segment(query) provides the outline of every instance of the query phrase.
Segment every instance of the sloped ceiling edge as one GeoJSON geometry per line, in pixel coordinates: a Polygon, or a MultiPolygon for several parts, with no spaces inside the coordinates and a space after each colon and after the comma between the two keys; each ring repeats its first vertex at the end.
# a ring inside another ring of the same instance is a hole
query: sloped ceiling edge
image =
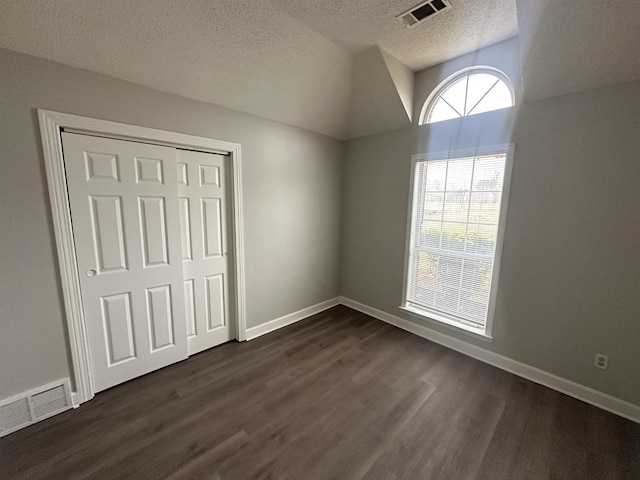
{"type": "Polygon", "coordinates": [[[406,102],[413,98],[413,82],[409,74],[401,68],[402,64],[389,55],[390,63],[400,86],[401,94],[381,50],[378,46],[374,46],[355,56],[353,66],[351,86],[351,97],[347,128],[347,139],[409,127],[411,123],[411,117],[406,108],[406,102]]]}

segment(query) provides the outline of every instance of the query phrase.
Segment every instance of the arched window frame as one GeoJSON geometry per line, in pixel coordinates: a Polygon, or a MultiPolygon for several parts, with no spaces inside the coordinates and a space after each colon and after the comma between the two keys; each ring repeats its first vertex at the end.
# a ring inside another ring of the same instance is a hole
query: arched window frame
{"type": "MultiPolygon", "coordinates": [[[[428,120],[437,98],[442,93],[453,84],[462,78],[477,73],[486,73],[494,76],[505,83],[509,90],[511,95],[511,106],[515,106],[515,93],[512,81],[505,73],[495,67],[480,65],[465,68],[456,72],[448,77],[435,88],[428,97],[423,105],[419,119],[419,125],[431,124],[428,120]]],[[[466,115],[472,116],[477,114],[466,115]]]]}

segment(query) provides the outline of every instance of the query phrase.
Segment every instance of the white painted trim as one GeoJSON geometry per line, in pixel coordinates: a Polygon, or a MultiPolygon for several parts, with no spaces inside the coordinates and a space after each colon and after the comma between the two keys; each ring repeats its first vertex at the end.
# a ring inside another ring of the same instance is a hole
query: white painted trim
{"type": "Polygon", "coordinates": [[[415,154],[411,156],[411,174],[406,225],[405,252],[401,308],[408,311],[412,314],[447,325],[457,327],[462,331],[471,332],[490,340],[492,336],[493,325],[504,238],[510,193],[510,188],[515,144],[482,145],[471,148],[455,149],[446,151],[415,154]],[[424,308],[418,308],[411,305],[407,298],[409,287],[409,263],[411,251],[411,243],[415,233],[412,225],[415,189],[416,168],[417,162],[447,160],[451,159],[505,154],[505,167],[502,190],[496,243],[493,260],[493,267],[488,308],[484,328],[475,328],[467,327],[462,321],[458,322],[454,317],[424,308]]]}
{"type": "Polygon", "coordinates": [[[235,266],[234,270],[236,337],[240,342],[246,339],[246,323],[243,218],[242,189],[242,167],[241,148],[239,144],[201,137],[67,114],[44,110],[38,110],[44,156],[60,271],[71,355],[75,390],[71,397],[76,406],[93,398],[95,392],[92,377],[88,344],[83,312],[73,235],[62,148],[61,133],[63,129],[71,129],[77,132],[128,140],[159,144],[214,153],[227,152],[231,158],[232,191],[231,214],[235,266]]]}
{"type": "Polygon", "coordinates": [[[247,340],[251,340],[294,323],[321,312],[340,304],[340,297],[335,297],[292,313],[264,323],[254,327],[247,328],[247,340]]]}
{"type": "Polygon", "coordinates": [[[400,306],[398,307],[409,315],[424,321],[428,321],[458,332],[486,342],[492,342],[494,338],[483,333],[483,329],[470,325],[465,324],[457,320],[451,320],[446,316],[442,315],[438,315],[434,312],[425,311],[419,308],[411,306],[400,306]]]}
{"type": "Polygon", "coordinates": [[[71,356],[75,391],[74,399],[80,403],[90,400],[94,395],[94,387],[92,381],[90,359],[86,328],[84,321],[80,288],[80,280],[78,274],[66,180],[61,139],[61,128],[62,120],[57,120],[46,112],[38,111],[45,163],[60,272],[71,356]]]}
{"type": "Polygon", "coordinates": [[[469,343],[434,330],[423,325],[417,324],[375,308],[345,297],[340,297],[340,303],[353,309],[439,344],[491,365],[580,400],[640,424],[640,406],[620,399],[537,368],[487,350],[469,343]]]}
{"type": "Polygon", "coordinates": [[[247,333],[246,322],[245,281],[245,258],[243,226],[244,225],[243,212],[244,210],[243,201],[241,149],[240,144],[236,144],[231,154],[232,174],[231,190],[232,206],[231,225],[232,237],[233,257],[235,264],[233,280],[235,284],[235,298],[236,340],[245,342],[247,333]]]}
{"type": "MultiPolygon", "coordinates": [[[[431,113],[431,109],[435,102],[436,97],[452,84],[461,78],[476,73],[488,73],[500,79],[506,84],[510,91],[512,99],[512,107],[516,104],[515,88],[511,79],[500,69],[487,65],[475,65],[464,68],[453,73],[447,77],[433,89],[422,106],[418,122],[418,126],[427,125],[432,125],[426,121],[431,113]]],[[[459,120],[468,116],[458,117],[453,120],[459,120]]]]}

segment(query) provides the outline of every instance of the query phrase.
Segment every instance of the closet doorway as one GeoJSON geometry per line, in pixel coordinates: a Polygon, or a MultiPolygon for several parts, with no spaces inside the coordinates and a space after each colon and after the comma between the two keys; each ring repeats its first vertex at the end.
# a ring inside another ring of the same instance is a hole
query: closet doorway
{"type": "Polygon", "coordinates": [[[39,112],[67,317],[75,386],[74,404],[86,402],[97,392],[186,358],[190,355],[233,339],[245,340],[240,157],[240,145],[215,140],[44,111],[39,112]]]}

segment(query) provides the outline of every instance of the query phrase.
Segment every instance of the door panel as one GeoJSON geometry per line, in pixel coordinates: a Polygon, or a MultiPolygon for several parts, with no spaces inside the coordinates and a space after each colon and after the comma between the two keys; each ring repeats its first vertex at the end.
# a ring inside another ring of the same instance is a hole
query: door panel
{"type": "Polygon", "coordinates": [[[181,215],[180,224],[185,296],[192,296],[193,300],[186,300],[186,310],[189,350],[189,355],[231,340],[234,334],[230,325],[227,239],[227,196],[225,163],[226,158],[220,155],[178,150],[177,157],[177,177],[181,215]]]}
{"type": "Polygon", "coordinates": [[[189,214],[190,210],[190,205],[189,198],[179,198],[179,208],[181,232],[181,236],[182,260],[193,260],[192,254],[191,231],[190,218],[189,214]]]}
{"type": "Polygon", "coordinates": [[[207,301],[206,305],[207,311],[207,331],[210,332],[219,327],[224,327],[226,322],[225,315],[224,281],[224,274],[219,274],[205,277],[205,284],[207,301]]]}
{"type": "Polygon", "coordinates": [[[141,228],[144,257],[144,268],[160,265],[167,265],[168,261],[168,251],[166,231],[166,214],[164,197],[139,197],[139,211],[141,222],[141,228]]]}
{"type": "Polygon", "coordinates": [[[151,328],[152,352],[162,348],[174,345],[174,337],[173,333],[175,326],[172,316],[171,299],[171,287],[166,285],[147,289],[147,303],[148,321],[151,328]]]}
{"type": "Polygon", "coordinates": [[[99,391],[183,359],[187,357],[186,327],[176,163],[176,150],[171,148],[74,134],[63,133],[62,138],[76,252],[81,284],[84,314],[90,348],[95,391],[99,391]]]}
{"type": "Polygon", "coordinates": [[[219,257],[223,255],[222,236],[222,223],[221,202],[221,198],[201,198],[202,218],[202,229],[204,236],[204,258],[219,257]]]}
{"type": "Polygon", "coordinates": [[[108,365],[111,366],[123,361],[136,357],[133,335],[133,327],[131,310],[130,293],[124,293],[115,295],[107,296],[101,298],[102,304],[102,316],[104,331],[108,352],[108,365]]]}
{"type": "Polygon", "coordinates": [[[186,313],[187,335],[188,338],[192,337],[196,335],[196,325],[195,302],[194,279],[184,280],[185,309],[186,313]]]}
{"type": "Polygon", "coordinates": [[[86,180],[89,181],[120,181],[118,161],[118,157],[115,155],[85,152],[86,180]]]}
{"type": "Polygon", "coordinates": [[[94,255],[99,271],[123,271],[127,269],[124,241],[124,234],[122,212],[122,198],[118,196],[89,196],[91,204],[91,212],[94,255]]]}

